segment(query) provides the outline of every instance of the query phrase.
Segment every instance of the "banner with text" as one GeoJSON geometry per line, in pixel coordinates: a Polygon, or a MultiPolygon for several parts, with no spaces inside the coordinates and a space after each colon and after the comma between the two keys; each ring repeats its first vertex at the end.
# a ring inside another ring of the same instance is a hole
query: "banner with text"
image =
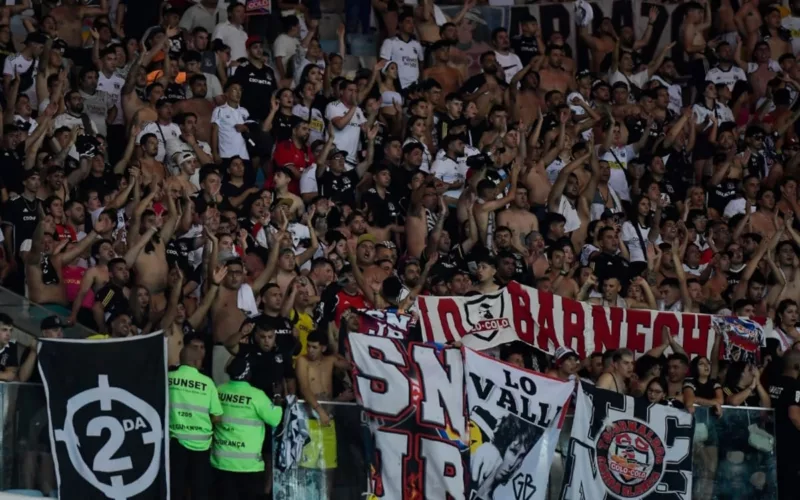
{"type": "Polygon", "coordinates": [[[648,499],[652,500],[689,499],[692,495],[692,469],[694,421],[690,413],[666,405],[650,403],[646,398],[635,398],[598,388],[582,381],[578,389],[576,408],[565,468],[566,472],[561,493],[561,500],[603,499],[648,499]]]}
{"type": "Polygon", "coordinates": [[[38,364],[48,403],[49,434],[58,480],[59,498],[63,500],[101,498],[143,500],[156,498],[170,500],[168,464],[165,437],[168,433],[168,407],[166,341],[162,331],[150,335],[104,340],[41,339],[38,344],[38,364]]]}
{"type": "Polygon", "coordinates": [[[575,387],[574,382],[564,382],[509,365],[469,349],[464,350],[470,433],[470,487],[473,499],[490,500],[519,499],[532,500],[545,500],[551,464],[570,397],[575,387]]]}
{"type": "MultiPolygon", "coordinates": [[[[507,29],[511,37],[521,33],[520,20],[528,14],[538,19],[543,39],[547,44],[554,34],[558,34],[571,49],[571,56],[578,63],[578,67],[585,68],[589,66],[590,51],[588,46],[578,37],[575,12],[575,2],[568,2],[548,0],[528,0],[524,6],[480,6],[470,9],[458,27],[458,41],[456,45],[456,58],[466,56],[471,75],[480,72],[479,58],[481,53],[492,50],[491,34],[494,29],[501,27],[507,29]]],[[[610,17],[619,34],[621,26],[633,26],[636,39],[642,39],[648,26],[648,16],[651,8],[655,7],[659,11],[648,43],[642,50],[643,61],[652,60],[657,50],[672,41],[680,38],[680,26],[687,4],[667,1],[623,0],[601,0],[587,2],[592,6],[593,16],[590,32],[596,31],[604,17],[610,17]]],[[[462,8],[460,4],[442,6],[442,11],[450,18],[456,17],[462,8]]],[[[677,45],[670,55],[675,61],[681,62],[685,56],[677,45]]]]}
{"type": "Polygon", "coordinates": [[[395,310],[360,309],[357,311],[359,322],[358,327],[355,331],[366,334],[397,339],[404,340],[408,340],[411,334],[411,329],[417,325],[416,320],[412,315],[404,313],[400,313],[395,310]]]}
{"type": "Polygon", "coordinates": [[[560,346],[572,347],[582,357],[596,351],[602,352],[623,347],[631,349],[638,357],[659,344],[664,327],[675,337],[690,357],[710,356],[715,336],[712,322],[719,317],[711,315],[596,306],[544,292],[511,281],[507,287],[497,293],[464,297],[441,297],[419,296],[417,306],[420,314],[423,340],[443,343],[461,341],[465,346],[483,351],[518,339],[551,354],[560,346]]]}
{"type": "Polygon", "coordinates": [[[566,405],[574,384],[556,381],[500,362],[471,351],[413,342],[407,346],[400,340],[352,333],[347,340],[354,366],[354,383],[356,398],[368,417],[374,451],[370,477],[370,494],[386,500],[486,499],[519,498],[541,499],[546,490],[547,474],[566,405]]]}

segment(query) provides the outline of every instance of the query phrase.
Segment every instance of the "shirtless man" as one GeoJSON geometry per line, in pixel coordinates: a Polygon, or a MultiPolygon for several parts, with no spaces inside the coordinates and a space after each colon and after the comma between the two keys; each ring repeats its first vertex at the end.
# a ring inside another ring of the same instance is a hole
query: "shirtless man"
{"type": "Polygon", "coordinates": [[[451,23],[455,25],[459,25],[464,17],[476,4],[476,0],[466,0],[460,12],[453,19],[449,18],[433,0],[423,0],[420,5],[416,8],[415,14],[416,28],[420,41],[424,45],[429,44],[433,44],[441,39],[440,25],[446,23],[451,23]]]}
{"type": "Polygon", "coordinates": [[[168,179],[166,185],[170,194],[176,193],[176,197],[180,197],[181,193],[188,193],[191,197],[199,190],[190,180],[198,167],[197,160],[194,154],[187,152],[176,153],[175,163],[180,171],[168,179]]]}
{"type": "Polygon", "coordinates": [[[525,127],[530,127],[542,111],[543,103],[541,98],[538,93],[540,78],[540,74],[533,70],[533,66],[536,59],[532,58],[530,62],[520,71],[516,73],[509,84],[507,101],[513,103],[512,110],[512,115],[513,121],[517,122],[521,121],[525,127]]]}
{"type": "Polygon", "coordinates": [[[42,213],[40,204],[39,222],[34,233],[32,240],[31,250],[25,254],[26,274],[29,289],[28,296],[30,300],[44,306],[58,306],[51,309],[58,314],[68,315],[70,311],[62,274],[62,269],[64,265],[71,262],[88,250],[99,234],[109,230],[111,223],[105,219],[99,219],[95,224],[95,228],[87,236],[71,249],[62,252],[70,240],[66,239],[57,243],[56,229],[52,216],[46,216],[42,213]]]}
{"type": "Polygon", "coordinates": [[[702,0],[703,3],[689,2],[681,27],[681,36],[680,41],[684,51],[690,60],[688,67],[697,90],[704,85],[706,69],[709,65],[704,55],[707,47],[704,32],[711,27],[712,21],[711,7],[709,0],[702,0]]]}
{"type": "MultiPolygon", "coordinates": [[[[446,96],[452,93],[456,93],[463,83],[464,83],[462,73],[452,65],[450,63],[450,54],[453,43],[446,41],[438,41],[429,48],[428,52],[432,54],[433,65],[427,68],[423,72],[423,81],[431,77],[438,82],[442,87],[442,94],[446,96]]],[[[436,111],[444,112],[444,101],[436,111]]]]}
{"type": "Polygon", "coordinates": [[[628,394],[628,389],[627,385],[630,381],[633,373],[634,363],[634,355],[632,351],[626,348],[621,348],[614,351],[612,358],[612,363],[609,370],[601,375],[597,382],[597,387],[622,394],[628,394]]]}
{"type": "Polygon", "coordinates": [[[527,237],[532,231],[538,231],[539,227],[537,218],[534,214],[530,212],[530,206],[527,187],[521,185],[516,188],[515,197],[509,208],[502,211],[498,214],[497,219],[498,226],[505,226],[511,229],[513,237],[518,240],[520,245],[524,245],[527,237]]]}
{"type": "Polygon", "coordinates": [[[507,86],[505,82],[503,73],[499,69],[494,52],[484,52],[480,57],[480,61],[482,72],[472,77],[465,82],[461,89],[461,93],[464,98],[466,108],[466,103],[475,102],[478,110],[478,116],[483,117],[487,116],[489,111],[492,107],[503,103],[505,98],[504,93],[507,86]]]}
{"type": "Polygon", "coordinates": [[[419,187],[412,192],[407,215],[405,222],[405,228],[406,240],[408,244],[408,253],[410,257],[419,258],[423,251],[427,240],[428,228],[428,220],[432,215],[438,203],[437,190],[432,182],[423,182],[419,187]]]}
{"type": "Polygon", "coordinates": [[[601,22],[596,35],[590,34],[588,26],[579,26],[578,32],[580,37],[587,45],[591,51],[591,71],[599,74],[601,71],[601,66],[607,55],[613,51],[618,39],[611,18],[605,17],[601,22]]]}
{"type": "MultiPolygon", "coordinates": [[[[214,104],[205,98],[207,83],[204,74],[197,74],[191,76],[188,81],[193,97],[181,100],[173,104],[173,108],[175,116],[175,122],[178,123],[177,117],[179,113],[185,113],[190,116],[193,114],[194,137],[199,141],[208,143],[210,140],[211,128],[211,116],[214,109],[214,104]]],[[[214,163],[211,160],[201,164],[214,163]]],[[[187,137],[187,142],[191,144],[187,137]]],[[[187,116],[186,121],[190,120],[187,116]]]]}
{"type": "Polygon", "coordinates": [[[152,235],[149,241],[144,245],[144,249],[137,257],[134,264],[136,278],[135,284],[147,288],[151,295],[151,312],[157,316],[165,310],[167,301],[164,293],[167,287],[168,271],[168,264],[166,256],[166,245],[170,241],[178,226],[181,216],[172,197],[166,193],[160,198],[167,203],[167,217],[158,233],[152,233],[151,228],[157,225],[156,214],[151,210],[146,209],[151,204],[160,190],[154,188],[149,195],[135,208],[130,229],[128,233],[129,244],[134,245],[147,235],[152,235]]]}
{"type": "Polygon", "coordinates": [[[538,89],[540,97],[543,99],[548,92],[552,90],[559,91],[566,96],[568,90],[574,88],[572,73],[566,70],[563,64],[564,51],[563,46],[550,44],[546,49],[545,57],[537,61],[540,66],[539,70],[539,85],[538,89]]]}
{"type": "MultiPolygon", "coordinates": [[[[332,417],[320,402],[333,401],[333,386],[334,370],[350,370],[350,363],[339,354],[323,355],[329,347],[327,337],[321,330],[315,330],[307,336],[307,353],[296,359],[296,374],[301,396],[311,410],[308,421],[310,442],[307,446],[314,449],[313,458],[302,460],[300,467],[328,471],[336,468],[336,429],[332,417]]],[[[353,399],[353,391],[349,387],[335,399],[341,401],[349,401],[353,399]]],[[[333,478],[332,473],[325,473],[326,481],[331,486],[333,478]]]]}
{"type": "MultiPolygon", "coordinates": [[[[108,268],[108,262],[116,257],[112,240],[96,239],[91,246],[91,255],[96,263],[88,269],[82,278],[78,293],[72,305],[72,312],[67,320],[68,324],[76,324],[84,299],[88,293],[94,294],[108,283],[110,279],[110,272],[108,268]]],[[[132,268],[139,253],[157,230],[155,227],[150,227],[150,233],[141,238],[135,245],[131,245],[125,256],[126,263],[129,269],[132,268]]]]}
{"type": "Polygon", "coordinates": [[[155,122],[158,118],[154,104],[164,93],[164,83],[147,85],[147,72],[146,68],[150,63],[157,53],[161,51],[168,41],[167,37],[163,37],[160,43],[154,44],[150,50],[142,55],[137,55],[133,61],[124,85],[121,91],[121,99],[125,121],[128,126],[137,125],[150,122],[155,122]]]}
{"type": "Polygon", "coordinates": [[[767,30],[761,29],[755,32],[749,33],[746,41],[748,49],[751,52],[759,40],[765,40],[770,47],[771,59],[778,61],[785,54],[793,54],[790,32],[781,25],[782,19],[781,9],[776,5],[772,4],[767,8],[763,25],[767,30]]]}
{"type": "Polygon", "coordinates": [[[142,174],[142,181],[144,185],[149,185],[155,182],[161,183],[166,179],[167,173],[164,164],[156,159],[159,147],[159,141],[155,134],[148,133],[141,136],[140,143],[142,154],[139,161],[142,174]]]}
{"type": "MultiPolygon", "coordinates": [[[[781,300],[790,299],[800,303],[800,270],[795,261],[796,255],[792,246],[789,242],[783,241],[776,246],[777,263],[786,279],[786,285],[778,300],[778,304],[781,300]]],[[[800,236],[790,223],[792,218],[787,217],[786,230],[796,244],[800,242],[800,236]]]]}
{"type": "Polygon", "coordinates": [[[476,190],[478,194],[478,198],[473,206],[473,213],[478,226],[478,230],[481,243],[487,248],[492,248],[492,244],[490,235],[493,235],[493,230],[496,226],[495,215],[495,211],[504,207],[516,198],[517,181],[519,176],[520,166],[520,160],[515,160],[511,167],[511,175],[508,193],[502,199],[497,199],[498,190],[496,185],[491,180],[485,179],[478,181],[476,190]]]}
{"type": "Polygon", "coordinates": [[[545,276],[549,278],[552,284],[552,293],[567,298],[573,299],[577,298],[580,288],[575,280],[569,276],[569,270],[566,264],[565,254],[563,249],[552,245],[547,251],[548,259],[550,262],[550,267],[545,276]]]}
{"type": "Polygon", "coordinates": [[[108,0],[100,0],[100,6],[84,6],[77,0],[62,0],[61,4],[50,11],[50,16],[57,20],[57,30],[59,38],[64,40],[70,48],[80,48],[83,44],[82,33],[84,17],[94,17],[108,14],[108,0]]]}
{"type": "MultiPolygon", "coordinates": [[[[733,21],[738,32],[744,41],[749,42],[755,35],[756,41],[760,38],[758,34],[762,25],[762,19],[760,11],[760,4],[759,0],[751,0],[743,2],[739,9],[733,17],[733,21]]],[[[748,53],[741,55],[745,60],[749,59],[752,53],[752,45],[746,42],[746,46],[749,48],[748,53]]],[[[734,43],[730,40],[726,40],[733,45],[734,43]]]]}

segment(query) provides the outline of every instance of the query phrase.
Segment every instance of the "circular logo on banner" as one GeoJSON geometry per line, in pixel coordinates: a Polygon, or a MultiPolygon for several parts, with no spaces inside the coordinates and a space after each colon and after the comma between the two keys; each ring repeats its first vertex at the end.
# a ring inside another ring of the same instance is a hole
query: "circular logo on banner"
{"type": "Polygon", "coordinates": [[[623,498],[636,498],[647,494],[660,482],[664,469],[665,447],[661,438],[645,423],[635,420],[628,419],[615,421],[601,432],[596,442],[596,453],[599,472],[602,479],[609,491],[623,498]]]}
{"type": "Polygon", "coordinates": [[[164,437],[162,420],[159,414],[151,405],[124,389],[110,386],[107,375],[98,375],[98,387],[80,392],[68,400],[66,414],[62,429],[54,429],[55,440],[64,443],[71,463],[78,474],[109,498],[131,498],[148,489],[158,477],[161,466],[161,455],[164,437]]]}

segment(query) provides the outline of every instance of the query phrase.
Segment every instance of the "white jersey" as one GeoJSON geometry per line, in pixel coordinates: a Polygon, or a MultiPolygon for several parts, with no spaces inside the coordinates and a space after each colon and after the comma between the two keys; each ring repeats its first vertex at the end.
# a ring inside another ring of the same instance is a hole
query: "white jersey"
{"type": "Polygon", "coordinates": [[[234,129],[236,125],[243,124],[247,122],[249,118],[249,112],[242,106],[234,108],[226,104],[214,109],[211,119],[212,124],[217,125],[218,135],[218,151],[221,158],[230,158],[237,155],[246,160],[250,159],[245,140],[241,133],[234,129]]]}
{"type": "Polygon", "coordinates": [[[637,157],[637,153],[632,146],[628,145],[623,147],[612,147],[607,151],[599,159],[608,162],[610,169],[610,177],[608,183],[623,201],[630,201],[630,192],[626,174],[627,167],[629,162],[637,157]]]}
{"type": "Polygon", "coordinates": [[[406,88],[413,83],[420,79],[420,64],[424,59],[424,52],[420,44],[414,36],[410,37],[408,41],[402,40],[399,35],[383,41],[380,51],[380,58],[389,61],[395,62],[398,66],[398,75],[402,88],[406,88]]]}
{"type": "MultiPolygon", "coordinates": [[[[431,173],[437,178],[448,184],[459,182],[464,183],[466,179],[467,169],[466,164],[461,164],[458,160],[445,156],[440,159],[438,157],[431,167],[431,173]]],[[[444,193],[444,196],[452,198],[459,198],[464,187],[456,189],[452,189],[444,193]]]]}
{"type": "Polygon", "coordinates": [[[796,55],[800,54],[800,17],[792,16],[782,17],[781,24],[782,26],[790,31],[792,38],[792,49],[794,54],[796,55]]]}
{"type": "Polygon", "coordinates": [[[504,73],[506,83],[510,83],[512,79],[523,67],[521,60],[515,53],[511,52],[504,55],[496,51],[494,53],[498,65],[504,73]]]}
{"type": "Polygon", "coordinates": [[[719,65],[710,69],[706,74],[706,81],[716,84],[726,84],[731,91],[733,90],[734,86],[737,81],[747,81],[747,77],[743,69],[733,64],[728,70],[723,70],[719,65]]]}
{"type": "Polygon", "coordinates": [[[709,118],[711,115],[715,115],[718,121],[718,124],[721,125],[726,122],[735,122],[733,114],[729,107],[717,101],[715,107],[711,109],[700,103],[694,105],[692,109],[696,125],[701,125],[706,124],[705,129],[709,129],[712,125],[709,118]]]}
{"type": "Polygon", "coordinates": [[[38,100],[35,83],[38,70],[38,59],[27,60],[20,52],[14,55],[7,57],[4,63],[3,74],[8,75],[14,78],[15,74],[21,75],[29,70],[35,60],[35,65],[31,75],[32,79],[30,87],[19,89],[20,93],[24,94],[29,97],[30,104],[32,109],[38,109],[38,100]]]}
{"type": "MultiPolygon", "coordinates": [[[[361,125],[367,121],[360,107],[357,107],[355,112],[348,123],[341,129],[337,129],[334,125],[334,146],[347,153],[346,162],[352,166],[357,166],[360,143],[361,125]]],[[[345,104],[339,100],[327,104],[325,118],[330,121],[336,118],[344,116],[349,112],[350,108],[345,104]]]]}
{"type": "Polygon", "coordinates": [[[111,77],[106,77],[101,71],[98,76],[98,82],[97,89],[104,92],[112,97],[114,104],[117,109],[116,117],[112,123],[112,125],[124,125],[124,119],[121,101],[121,91],[126,81],[116,73],[113,73],[111,77]]]}

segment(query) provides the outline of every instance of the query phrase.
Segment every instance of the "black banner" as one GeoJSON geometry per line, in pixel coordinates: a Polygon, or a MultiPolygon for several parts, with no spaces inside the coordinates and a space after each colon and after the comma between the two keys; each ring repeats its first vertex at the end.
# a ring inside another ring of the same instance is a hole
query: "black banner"
{"type": "Polygon", "coordinates": [[[150,335],[108,340],[90,340],[42,339],[38,345],[39,370],[44,384],[48,403],[49,432],[58,480],[60,500],[122,499],[131,500],[169,500],[168,458],[165,445],[168,434],[168,406],[166,349],[164,335],[159,332],[150,335]]]}

